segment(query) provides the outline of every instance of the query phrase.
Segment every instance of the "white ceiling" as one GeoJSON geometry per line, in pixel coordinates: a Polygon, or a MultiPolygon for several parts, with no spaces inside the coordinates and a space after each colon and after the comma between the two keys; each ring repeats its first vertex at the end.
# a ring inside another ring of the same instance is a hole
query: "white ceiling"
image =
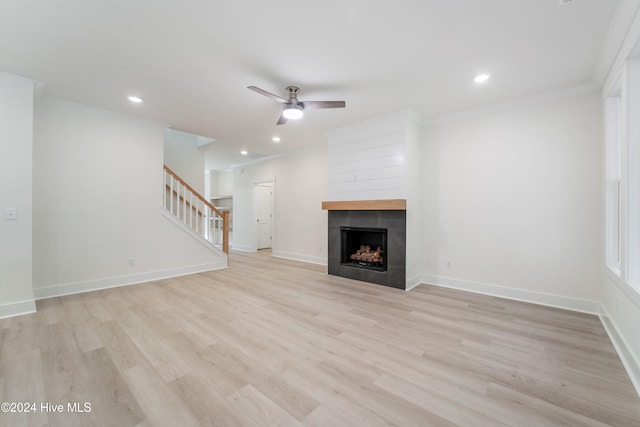
{"type": "Polygon", "coordinates": [[[596,72],[619,1],[612,0],[575,0],[560,8],[557,0],[280,0],[0,0],[0,69],[44,82],[44,94],[168,124],[173,128],[215,139],[211,147],[213,157],[246,149],[255,156],[279,154],[323,141],[326,130],[409,108],[427,118],[587,83],[601,84],[596,72]],[[252,84],[282,96],[287,85],[300,86],[303,100],[346,100],[346,109],[308,111],[302,120],[276,127],[281,105],[246,88],[252,84]],[[479,72],[490,72],[492,79],[481,87],[471,79],[479,72]],[[132,94],[142,97],[145,103],[135,106],[125,99],[132,94]],[[275,134],[283,139],[278,145],[270,140],[275,134]]]}

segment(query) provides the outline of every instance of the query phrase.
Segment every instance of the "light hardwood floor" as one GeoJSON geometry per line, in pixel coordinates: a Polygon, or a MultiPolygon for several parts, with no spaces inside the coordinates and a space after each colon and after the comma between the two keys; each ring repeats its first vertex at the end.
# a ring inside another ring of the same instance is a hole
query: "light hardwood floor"
{"type": "Polygon", "coordinates": [[[37,412],[25,414],[0,413],[1,426],[277,426],[506,426],[640,426],[640,401],[597,317],[588,315],[424,285],[409,292],[326,275],[327,268],[274,258],[266,254],[233,254],[229,269],[156,282],[39,301],[37,314],[0,320],[0,402],[36,402],[37,412]],[[67,402],[90,403],[90,412],[70,413],[67,402]],[[42,412],[41,403],[64,404],[63,413],[42,412]]]}

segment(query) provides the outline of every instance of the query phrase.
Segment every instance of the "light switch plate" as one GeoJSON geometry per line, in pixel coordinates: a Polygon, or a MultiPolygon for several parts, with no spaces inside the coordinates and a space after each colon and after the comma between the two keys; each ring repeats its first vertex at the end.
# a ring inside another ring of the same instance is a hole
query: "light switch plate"
{"type": "Polygon", "coordinates": [[[17,218],[17,209],[15,208],[5,208],[4,217],[5,220],[16,220],[17,218]]]}

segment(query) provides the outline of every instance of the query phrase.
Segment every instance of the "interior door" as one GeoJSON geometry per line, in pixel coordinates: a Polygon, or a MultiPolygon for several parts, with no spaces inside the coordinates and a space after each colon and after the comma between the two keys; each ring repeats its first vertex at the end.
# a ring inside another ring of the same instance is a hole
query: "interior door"
{"type": "Polygon", "coordinates": [[[256,195],[255,199],[256,203],[257,231],[257,250],[262,249],[271,248],[272,242],[272,199],[273,195],[271,183],[262,183],[256,185],[256,195]]]}

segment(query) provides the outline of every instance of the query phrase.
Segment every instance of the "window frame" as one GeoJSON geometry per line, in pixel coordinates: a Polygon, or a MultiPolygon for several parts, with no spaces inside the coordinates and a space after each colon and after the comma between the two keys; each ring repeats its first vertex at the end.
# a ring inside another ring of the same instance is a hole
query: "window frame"
{"type": "Polygon", "coordinates": [[[621,74],[604,100],[605,116],[605,263],[609,270],[640,294],[640,59],[630,59],[625,63],[621,74]]]}

